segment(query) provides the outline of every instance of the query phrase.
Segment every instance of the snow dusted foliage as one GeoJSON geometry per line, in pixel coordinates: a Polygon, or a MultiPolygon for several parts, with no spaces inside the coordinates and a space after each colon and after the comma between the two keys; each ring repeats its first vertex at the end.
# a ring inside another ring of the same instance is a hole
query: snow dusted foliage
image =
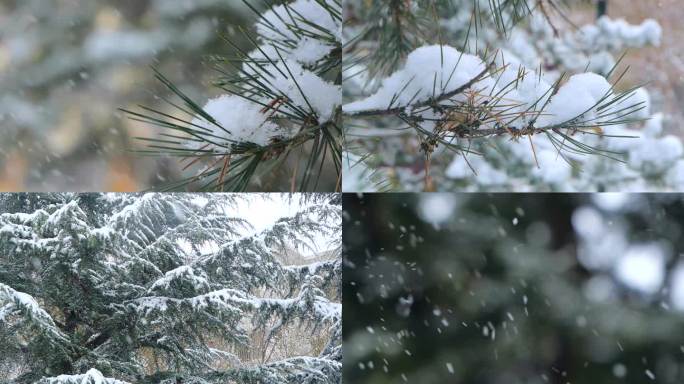
{"type": "Polygon", "coordinates": [[[349,27],[345,29],[345,63],[344,105],[350,166],[345,165],[344,188],[414,190],[527,191],[679,190],[683,187],[684,147],[679,139],[663,131],[664,116],[655,111],[648,90],[618,83],[623,74],[615,57],[626,49],[660,44],[662,29],[653,19],[636,25],[602,16],[596,23],[574,28],[552,9],[536,6],[527,8],[524,0],[506,2],[497,7],[488,1],[455,0],[398,2],[383,9],[378,2],[349,1],[349,27]],[[369,173],[381,180],[369,183],[369,173]]]}
{"type": "MultiPolygon", "coordinates": [[[[342,29],[341,2],[337,0],[295,0],[276,5],[260,13],[255,25],[256,36],[245,35],[252,46],[247,51],[235,44],[235,53],[224,61],[227,67],[220,70],[224,76],[217,83],[224,94],[210,100],[202,108],[169,83],[169,88],[184,100],[186,107],[179,111],[191,115],[184,118],[161,121],[155,119],[164,113],[145,116],[130,111],[132,116],[174,131],[172,141],[164,140],[165,154],[169,153],[209,160],[209,165],[199,167],[193,181],[207,179],[207,188],[238,190],[246,188],[251,178],[262,170],[270,172],[273,166],[282,165],[284,160],[294,149],[303,150],[304,144],[315,144],[305,170],[288,169],[288,173],[301,176],[300,190],[315,189],[309,185],[315,174],[325,171],[340,173],[341,143],[341,35],[342,29]],[[322,164],[334,165],[334,169],[321,169],[322,164]]],[[[250,8],[256,11],[257,2],[250,2],[250,8]]],[[[168,82],[160,73],[160,80],[168,82]]]]}
{"type": "Polygon", "coordinates": [[[211,100],[204,110],[218,122],[219,127],[224,129],[223,133],[214,130],[219,138],[229,143],[254,143],[264,147],[271,140],[290,139],[301,131],[285,124],[272,123],[289,116],[298,115],[303,120],[311,117],[319,125],[329,122],[333,117],[333,112],[341,104],[341,91],[339,86],[320,78],[329,68],[319,67],[322,60],[329,64],[330,56],[335,49],[339,49],[341,35],[340,5],[333,1],[297,0],[290,3],[276,6],[262,14],[256,25],[259,43],[244,59],[240,73],[243,93],[211,100]]]}
{"type": "Polygon", "coordinates": [[[85,374],[73,375],[61,375],[51,378],[45,378],[38,381],[37,384],[128,384],[130,383],[110,378],[104,377],[102,373],[96,369],[90,369],[85,374]]]}
{"type": "Polygon", "coordinates": [[[341,203],[339,195],[313,195],[151,194],[0,194],[0,376],[10,382],[52,384],[86,383],[91,384],[151,383],[341,383],[341,203]],[[279,203],[290,213],[279,217],[264,210],[264,206],[272,208],[279,203]],[[256,214],[273,219],[257,228],[251,226],[256,214]]]}

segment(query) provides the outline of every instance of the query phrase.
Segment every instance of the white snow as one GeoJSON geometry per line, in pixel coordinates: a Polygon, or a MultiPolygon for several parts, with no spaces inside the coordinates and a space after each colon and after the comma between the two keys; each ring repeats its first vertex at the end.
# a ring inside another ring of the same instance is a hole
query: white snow
{"type": "Polygon", "coordinates": [[[625,377],[627,373],[627,369],[625,365],[620,363],[613,365],[613,375],[618,378],[623,378],[625,377]]]}
{"type": "Polygon", "coordinates": [[[341,104],[341,91],[340,87],[326,81],[312,72],[305,69],[298,62],[291,60],[287,60],[276,65],[279,70],[272,70],[273,78],[263,79],[270,84],[284,96],[291,100],[294,104],[306,111],[311,111],[316,113],[321,123],[328,121],[332,118],[335,108],[341,104]]]}
{"type": "Polygon", "coordinates": [[[436,193],[432,194],[421,195],[418,210],[420,217],[427,222],[434,224],[440,224],[454,218],[454,213],[456,210],[458,203],[456,199],[453,195],[444,193],[436,193]]]}
{"type": "MultiPolygon", "coordinates": [[[[197,116],[191,124],[199,126],[210,133],[209,140],[223,144],[227,141],[231,143],[252,143],[262,146],[267,146],[272,139],[278,137],[288,137],[289,133],[269,120],[269,114],[262,112],[263,106],[235,95],[224,95],[207,102],[203,109],[208,114],[214,118],[218,126],[197,116]]],[[[189,147],[196,148],[202,147],[206,143],[191,141],[187,141],[189,147]]],[[[196,130],[201,130],[196,127],[191,127],[196,130]]]]}
{"type": "Polygon", "coordinates": [[[470,81],[487,68],[479,57],[468,54],[462,53],[452,47],[445,45],[432,45],[419,48],[410,53],[403,68],[382,81],[380,88],[371,96],[365,99],[350,103],[343,106],[344,112],[350,112],[408,106],[409,103],[413,104],[457,89],[470,81]]]}
{"type": "Polygon", "coordinates": [[[147,316],[157,313],[163,313],[175,308],[177,309],[184,304],[188,305],[196,311],[203,310],[212,307],[229,313],[233,312],[238,313],[242,312],[234,305],[245,304],[258,307],[258,303],[248,296],[243,292],[232,289],[222,289],[198,296],[182,299],[157,296],[143,297],[131,301],[130,304],[134,305],[137,310],[143,313],[147,316]]]}
{"type": "Polygon", "coordinates": [[[554,33],[544,15],[537,11],[530,20],[530,33],[524,38],[518,38],[510,43],[510,48],[525,58],[525,62],[533,67],[538,67],[540,60],[549,59],[560,62],[562,68],[572,72],[578,72],[587,70],[604,74],[611,70],[616,62],[612,53],[620,53],[630,48],[639,48],[647,45],[658,46],[661,41],[662,29],[656,21],[650,19],[645,21],[640,25],[631,25],[622,20],[613,20],[604,16],[597,23],[584,26],[575,32],[566,32],[559,39],[554,33]],[[517,49],[523,41],[532,46],[535,51],[528,55],[529,48],[517,49]]]}
{"type": "Polygon", "coordinates": [[[662,34],[662,29],[658,22],[652,19],[648,19],[644,21],[639,25],[632,25],[628,23],[623,19],[618,19],[614,20],[604,16],[598,20],[597,25],[588,25],[584,26],[578,31],[577,38],[582,45],[588,47],[593,47],[594,50],[605,49],[603,50],[621,51],[632,46],[642,46],[647,45],[660,46],[662,34]]]}
{"type": "MultiPolygon", "coordinates": [[[[612,95],[612,87],[604,77],[593,73],[585,73],[572,76],[545,105],[551,94],[551,86],[540,74],[528,70],[512,55],[504,52],[497,56],[497,63],[501,69],[496,83],[487,75],[471,87],[478,94],[477,99],[481,100],[497,95],[501,99],[496,101],[498,108],[506,110],[506,114],[527,113],[523,118],[505,117],[513,127],[522,127],[540,114],[535,127],[545,127],[565,123],[582,115],[581,121],[596,125],[599,117],[605,117],[610,111],[598,111],[596,107],[606,102],[612,95]]],[[[344,105],[343,111],[350,113],[366,110],[385,109],[396,107],[405,107],[457,89],[477,77],[486,67],[479,57],[462,53],[452,47],[444,45],[434,45],[419,48],[410,53],[403,68],[382,81],[380,88],[372,95],[364,99],[344,105]]],[[[645,94],[640,92],[630,99],[647,102],[645,94]]],[[[464,101],[464,95],[452,97],[452,101],[464,101]]],[[[565,173],[558,175],[554,173],[550,178],[562,177],[565,173]]]]}
{"type": "MultiPolygon", "coordinates": [[[[558,92],[550,97],[550,85],[539,73],[525,69],[518,57],[504,49],[496,58],[497,71],[491,73],[493,77],[476,83],[472,88],[491,91],[492,97],[500,92],[504,94],[492,111],[507,111],[499,120],[512,127],[521,128],[534,120],[534,127],[541,128],[555,126],[566,123],[585,128],[586,133],[567,132],[586,145],[615,152],[617,157],[626,154],[627,166],[599,156],[585,156],[568,151],[559,154],[557,144],[542,135],[534,135],[534,149],[524,140],[498,142],[496,151],[478,145],[475,150],[484,152],[483,156],[469,156],[467,163],[461,154],[456,154],[451,164],[444,171],[445,177],[455,180],[459,189],[464,181],[472,191],[485,186],[487,190],[524,189],[566,191],[585,191],[599,188],[642,191],[654,189],[679,189],[684,183],[684,147],[679,138],[671,135],[662,136],[664,118],[662,114],[651,115],[651,101],[648,92],[641,87],[632,94],[618,97],[605,77],[594,73],[584,73],[573,76],[560,85],[558,92]],[[607,121],[627,116],[648,121],[606,126],[607,121]],[[646,181],[646,177],[662,181],[662,187],[646,181]],[[521,117],[515,117],[516,112],[525,114],[521,117]]],[[[407,107],[405,113],[424,118],[419,125],[430,132],[445,115],[432,110],[410,108],[420,101],[433,96],[433,90],[441,94],[440,81],[452,73],[446,67],[450,61],[456,61],[460,53],[451,47],[430,46],[420,48],[411,53],[404,67],[383,81],[378,90],[369,97],[343,106],[343,110],[350,113],[392,107],[407,107]],[[441,67],[441,52],[444,52],[445,67],[441,67]],[[393,100],[394,94],[403,89],[402,93],[393,100]]],[[[463,71],[468,60],[463,59],[445,89],[456,88],[459,82],[454,81],[463,71]]],[[[462,95],[442,104],[465,102],[462,95]]],[[[470,80],[478,71],[473,69],[460,83],[470,80]]],[[[483,68],[479,59],[472,57],[475,69],[483,68]]],[[[488,122],[480,128],[493,128],[495,124],[488,122]]],[[[489,107],[494,103],[490,97],[489,107]]],[[[409,178],[399,173],[400,178],[409,178]]]]}
{"type": "MultiPolygon", "coordinates": [[[[203,110],[217,122],[218,126],[197,115],[192,124],[208,132],[197,136],[205,136],[206,140],[191,137],[186,142],[187,146],[194,149],[203,148],[209,140],[223,145],[237,143],[253,143],[262,147],[267,146],[276,138],[288,140],[298,133],[287,124],[277,124],[277,118],[315,114],[320,125],[331,120],[335,111],[341,104],[341,88],[323,79],[302,66],[317,62],[339,44],[341,37],[341,21],[333,17],[334,11],[329,11],[315,0],[298,0],[287,4],[275,6],[263,13],[256,26],[262,44],[248,55],[242,66],[245,81],[243,85],[245,91],[254,101],[235,95],[224,95],[208,101],[203,110]],[[268,88],[271,94],[264,95],[261,87],[268,88]],[[251,78],[259,78],[258,84],[251,78]],[[312,36],[324,36],[318,39],[312,36]]],[[[331,3],[332,10],[336,8],[336,3],[331,3]]]]}
{"type": "Polygon", "coordinates": [[[298,40],[298,30],[302,30],[306,32],[318,34],[322,33],[321,28],[332,33],[334,36],[341,37],[341,23],[337,20],[324,8],[320,4],[313,0],[297,0],[286,5],[278,5],[263,13],[260,20],[257,24],[257,32],[264,38],[277,41],[298,40]],[[306,20],[310,22],[315,23],[317,27],[311,25],[301,21],[306,20]]]}
{"type": "Polygon", "coordinates": [[[615,269],[615,273],[618,279],[628,286],[634,289],[648,294],[652,294],[658,291],[661,287],[665,278],[665,251],[661,245],[654,243],[631,245],[627,251],[617,262],[615,269]]]}
{"type": "Polygon", "coordinates": [[[680,262],[675,268],[672,273],[672,279],[670,297],[674,308],[680,311],[684,311],[684,262],[680,262]]]}
{"type": "Polygon", "coordinates": [[[650,94],[643,88],[639,88],[635,90],[633,95],[627,98],[619,104],[623,105],[623,108],[629,107],[633,105],[639,105],[641,109],[635,112],[631,117],[638,119],[648,119],[652,116],[651,109],[652,104],[650,94]]]}
{"type": "Polygon", "coordinates": [[[336,321],[342,318],[342,304],[338,303],[331,302],[325,298],[320,296],[317,296],[314,302],[314,309],[319,315],[323,319],[329,321],[336,321]]]}
{"type": "MultiPolygon", "coordinates": [[[[314,0],[298,0],[286,5],[278,5],[263,13],[257,25],[257,32],[263,40],[268,40],[286,43],[296,42],[296,46],[287,52],[287,56],[303,64],[312,64],[324,57],[336,46],[333,42],[306,36],[308,34],[321,35],[339,42],[341,38],[341,22],[314,0]],[[307,23],[314,23],[314,26],[307,23]]],[[[272,51],[271,45],[265,45],[261,48],[267,52],[272,51]]],[[[267,54],[272,58],[277,57],[277,54],[267,54]]]]}
{"type": "Polygon", "coordinates": [[[645,136],[654,138],[662,135],[663,130],[664,116],[662,113],[657,113],[652,115],[648,121],[646,122],[644,127],[642,131],[645,136]]]}
{"type": "MultiPolygon", "coordinates": [[[[21,306],[26,311],[30,313],[29,318],[33,321],[54,338],[63,339],[64,337],[60,330],[56,326],[52,318],[39,304],[31,295],[17,291],[7,285],[0,283],[0,302],[8,302],[11,307],[21,306]]],[[[8,314],[12,308],[3,305],[3,313],[8,314]]]]}
{"type": "Polygon", "coordinates": [[[111,378],[106,378],[99,370],[92,368],[84,374],[74,375],[62,375],[52,378],[45,378],[48,384],[128,384],[130,383],[111,378]]]}
{"type": "Polygon", "coordinates": [[[505,114],[510,126],[520,128],[525,126],[533,119],[538,117],[539,112],[545,105],[551,94],[552,87],[546,80],[544,76],[536,71],[530,71],[518,61],[518,59],[508,52],[504,51],[497,55],[497,64],[502,73],[498,76],[496,88],[502,93],[496,96],[502,98],[498,103],[501,109],[505,109],[505,114]],[[524,114],[522,118],[515,116],[508,117],[509,114],[522,113],[524,114]]]}
{"type": "Polygon", "coordinates": [[[202,274],[195,272],[192,267],[185,265],[169,271],[165,273],[165,276],[155,281],[149,289],[148,291],[152,291],[156,289],[168,289],[171,283],[175,281],[189,282],[193,286],[195,290],[209,289],[210,285],[206,277],[202,274]]]}
{"type": "Polygon", "coordinates": [[[331,50],[334,46],[325,43],[320,40],[307,37],[303,37],[299,42],[296,48],[290,51],[290,57],[304,64],[312,64],[329,54],[331,50]]]}
{"type": "Polygon", "coordinates": [[[622,209],[627,206],[632,199],[632,195],[625,193],[614,193],[606,192],[592,195],[592,201],[600,208],[607,211],[618,211],[622,209]]]}
{"type": "Polygon", "coordinates": [[[603,236],[607,225],[604,221],[602,214],[592,207],[586,206],[577,209],[573,212],[571,222],[576,233],[583,237],[590,239],[595,239],[603,236]]]}
{"type": "MultiPolygon", "coordinates": [[[[559,152],[549,149],[545,149],[541,150],[537,150],[536,158],[540,166],[533,168],[532,174],[542,179],[545,183],[554,184],[562,184],[570,178],[572,173],[572,168],[570,164],[557,153],[559,152]]],[[[524,145],[529,144],[524,142],[519,145],[524,145]]],[[[536,136],[532,141],[537,141],[536,136]]]]}
{"type": "Polygon", "coordinates": [[[684,155],[684,147],[680,139],[672,135],[668,135],[661,138],[640,138],[643,144],[630,151],[630,155],[629,162],[632,167],[639,168],[645,167],[650,171],[657,171],[672,165],[684,155]]]}
{"type": "MultiPolygon", "coordinates": [[[[316,241],[318,236],[330,247],[332,240],[339,239],[340,205],[322,198],[311,200],[288,195],[242,197],[220,196],[215,198],[183,195],[145,194],[144,196],[106,195],[107,214],[98,219],[107,223],[96,231],[112,234],[111,243],[105,245],[102,256],[91,259],[71,248],[61,253],[59,261],[49,258],[48,249],[35,255],[25,255],[25,264],[40,272],[50,270],[48,264],[64,263],[93,281],[94,288],[108,299],[110,309],[128,313],[137,311],[139,322],[130,326],[169,330],[172,323],[186,325],[198,318],[211,318],[210,324],[222,320],[231,332],[228,342],[249,337],[242,328],[252,319],[254,327],[262,320],[269,324],[268,320],[257,316],[260,311],[283,317],[282,327],[307,321],[320,323],[341,334],[342,305],[336,302],[338,295],[323,290],[335,285],[341,271],[341,261],[337,252],[324,255],[326,260],[288,269],[271,256],[279,247],[273,236],[266,242],[264,233],[289,229],[293,235],[316,241]],[[185,254],[176,253],[177,240],[195,243],[208,237],[216,241],[224,233],[239,236],[243,218],[248,220],[255,215],[259,216],[257,223],[265,228],[257,235],[241,239],[244,243],[229,250],[216,250],[216,254],[225,257],[222,263],[202,267],[203,257],[188,258],[185,254]],[[327,230],[313,229],[305,233],[296,225],[304,223],[327,230]],[[256,276],[240,269],[241,265],[256,270],[256,276]],[[226,284],[240,289],[217,289],[226,284]],[[268,295],[275,298],[254,297],[250,294],[268,295]],[[135,228],[129,234],[124,230],[125,226],[135,228]],[[150,279],[149,272],[163,277],[150,279]],[[236,207],[236,199],[244,203],[242,207],[236,207]],[[263,278],[269,278],[266,289],[263,284],[263,278]],[[197,217],[207,218],[206,222],[196,221],[197,217]],[[147,297],[140,297],[148,287],[147,297]],[[167,271],[169,265],[180,266],[167,271]],[[292,292],[301,292],[291,299],[292,292]],[[145,233],[142,237],[134,239],[139,233],[145,233]],[[169,292],[156,292],[169,288],[169,292]]],[[[38,214],[0,215],[0,226],[3,238],[16,239],[32,238],[67,244],[72,242],[70,228],[82,225],[83,201],[68,194],[64,202],[44,203],[53,214],[42,211],[38,214]],[[43,228],[48,225],[56,227],[54,231],[43,228]]],[[[52,311],[49,297],[33,297],[0,283],[0,322],[10,321],[12,326],[26,326],[48,338],[45,346],[65,350],[72,347],[73,340],[61,335],[50,316],[41,306],[52,311]]],[[[107,378],[99,371],[82,365],[70,375],[45,378],[46,382],[65,384],[111,384],[119,382],[107,378]]],[[[199,346],[190,357],[203,359],[229,356],[213,349],[209,355],[206,346],[199,346]]],[[[333,356],[338,340],[332,337],[325,355],[333,356]]],[[[164,345],[171,345],[174,341],[170,334],[156,340],[164,345]]],[[[90,342],[103,333],[96,329],[85,336],[90,342]]],[[[135,344],[135,335],[125,336],[124,343],[135,344]]],[[[96,225],[88,219],[86,231],[96,225]]],[[[20,339],[26,337],[21,330],[17,335],[20,339]]],[[[97,369],[107,363],[98,361],[97,369]]],[[[54,376],[64,372],[46,372],[54,376]]]]}
{"type": "MultiPolygon", "coordinates": [[[[412,306],[414,302],[414,297],[410,294],[406,297],[400,297],[397,303],[395,308],[398,315],[402,317],[406,318],[410,315],[412,306]]],[[[358,292],[357,295],[359,298],[359,302],[363,304],[363,300],[361,295],[358,292]]]]}
{"type": "MultiPolygon", "coordinates": [[[[314,73],[304,68],[300,62],[292,58],[281,50],[276,51],[275,47],[264,47],[251,53],[250,57],[264,62],[259,66],[248,63],[243,64],[243,71],[248,75],[259,78],[277,97],[285,97],[294,107],[287,105],[279,105],[277,109],[272,107],[268,113],[277,116],[282,115],[281,111],[293,114],[299,112],[316,113],[320,124],[329,121],[333,116],[334,111],[341,103],[341,87],[326,81],[314,73]],[[265,59],[264,52],[269,59],[265,59]],[[282,55],[284,60],[279,60],[282,55]]],[[[273,99],[260,97],[260,101],[266,105],[272,105],[273,99]]]]}
{"type": "Polygon", "coordinates": [[[626,253],[630,245],[625,233],[625,228],[621,225],[611,225],[603,219],[597,211],[592,208],[583,207],[573,213],[572,223],[575,230],[582,240],[578,248],[578,259],[583,266],[590,269],[598,269],[605,270],[613,268],[621,257],[626,253]]]}
{"type": "Polygon", "coordinates": [[[504,185],[508,179],[508,175],[500,170],[494,168],[491,164],[486,161],[484,157],[475,155],[476,156],[467,156],[467,161],[461,156],[455,156],[453,160],[444,173],[448,178],[457,179],[467,179],[474,176],[485,183],[491,185],[504,185]]]}
{"type": "Polygon", "coordinates": [[[600,102],[610,96],[612,87],[605,78],[599,75],[591,73],[585,73],[572,76],[566,83],[562,85],[558,91],[551,99],[548,105],[544,110],[544,114],[540,117],[538,126],[543,127],[556,125],[565,123],[579,116],[582,116],[581,122],[588,122],[592,125],[596,125],[598,114],[596,107],[600,102]]]}
{"type": "Polygon", "coordinates": [[[649,379],[654,380],[656,379],[656,377],[654,373],[651,370],[647,369],[645,370],[645,374],[649,379]]]}

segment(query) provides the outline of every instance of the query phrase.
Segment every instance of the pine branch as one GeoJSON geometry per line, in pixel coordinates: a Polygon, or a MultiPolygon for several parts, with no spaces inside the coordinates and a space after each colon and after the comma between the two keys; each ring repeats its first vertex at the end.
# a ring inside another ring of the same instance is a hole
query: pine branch
{"type": "Polygon", "coordinates": [[[341,123],[340,104],[334,97],[340,89],[328,79],[341,83],[341,3],[336,0],[297,1],[274,6],[261,13],[248,0],[242,0],[260,18],[256,24],[257,35],[243,30],[243,37],[251,44],[252,52],[247,52],[236,41],[223,37],[234,51],[235,57],[218,57],[216,70],[222,75],[215,84],[228,95],[210,101],[202,108],[158,71],[155,76],[182,101],[182,106],[169,102],[183,117],[144,107],[142,113],[123,109],[132,119],[176,132],[162,133],[160,137],[142,138],[148,149],[137,152],[151,156],[173,156],[187,162],[183,169],[195,171],[195,175],[168,185],[166,189],[194,188],[203,191],[243,191],[253,186],[255,180],[278,173],[299,175],[298,192],[321,189],[320,181],[330,166],[338,179],[341,171],[339,160],[341,152],[340,128],[341,123]],[[298,160],[293,169],[285,169],[292,155],[306,156],[303,172],[298,160]]]}

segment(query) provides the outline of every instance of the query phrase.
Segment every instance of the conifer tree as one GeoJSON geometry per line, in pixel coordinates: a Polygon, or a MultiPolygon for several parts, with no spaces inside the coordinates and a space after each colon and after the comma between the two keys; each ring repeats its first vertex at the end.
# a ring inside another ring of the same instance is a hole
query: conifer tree
{"type": "Polygon", "coordinates": [[[345,190],[554,190],[669,190],[681,188],[684,148],[678,138],[663,134],[663,115],[651,111],[651,98],[645,89],[620,82],[625,73],[619,57],[626,49],[660,44],[661,28],[656,21],[646,20],[637,26],[603,16],[593,24],[576,26],[568,13],[581,1],[537,0],[488,1],[484,0],[402,1],[372,1],[350,0],[345,27],[344,78],[346,145],[344,158],[345,190]]]}
{"type": "MultiPolygon", "coordinates": [[[[244,32],[244,38],[250,42],[248,50],[226,38],[231,54],[215,59],[219,76],[215,84],[225,94],[204,104],[192,99],[159,72],[156,77],[180,99],[179,104],[169,100],[179,113],[172,116],[162,111],[143,107],[143,111],[125,111],[133,118],[156,125],[163,129],[159,137],[143,139],[150,142],[148,154],[176,157],[194,172],[191,177],[169,186],[170,190],[189,187],[201,190],[242,191],[259,182],[264,190],[263,179],[274,172],[285,173],[290,181],[286,187],[292,191],[339,190],[341,181],[341,58],[342,0],[295,0],[272,6],[260,12],[255,1],[244,1],[258,16],[254,31],[244,32]],[[323,173],[336,175],[325,185],[321,182],[323,173]],[[305,167],[300,167],[300,159],[304,159],[305,167]]],[[[285,189],[281,186],[265,186],[271,189],[285,189]]]]}
{"type": "Polygon", "coordinates": [[[0,196],[0,378],[9,382],[49,384],[84,383],[339,383],[341,379],[341,322],[340,197],[333,195],[293,196],[301,207],[294,216],[281,218],[265,230],[255,231],[249,226],[249,217],[237,217],[232,209],[250,198],[244,195],[146,194],[8,194],[0,196]],[[276,257],[285,247],[306,254],[328,250],[314,262],[304,257],[299,265],[285,265],[276,257]]]}

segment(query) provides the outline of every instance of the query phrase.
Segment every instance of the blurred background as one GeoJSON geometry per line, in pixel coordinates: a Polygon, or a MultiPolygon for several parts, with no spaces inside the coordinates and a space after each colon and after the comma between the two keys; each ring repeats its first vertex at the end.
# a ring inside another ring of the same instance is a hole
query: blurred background
{"type": "Polygon", "coordinates": [[[684,16],[684,8],[679,0],[592,0],[583,2],[568,9],[568,16],[574,24],[580,26],[593,22],[597,15],[598,3],[604,3],[606,15],[614,19],[623,19],[632,24],[639,24],[648,18],[656,20],[663,29],[662,40],[659,46],[648,46],[627,51],[623,64],[632,68],[626,73],[624,87],[645,85],[651,94],[655,112],[663,112],[667,118],[665,122],[667,131],[684,139],[682,127],[684,120],[684,45],[681,41],[681,37],[684,33],[684,25],[681,21],[684,16]]]}
{"type": "Polygon", "coordinates": [[[517,384],[554,383],[684,383],[684,235],[684,199],[681,195],[565,194],[488,195],[484,194],[346,195],[344,199],[344,378],[348,383],[420,383],[517,384]]]}
{"type": "Polygon", "coordinates": [[[157,187],[181,177],[177,159],[146,158],[130,153],[130,149],[142,149],[141,142],[131,139],[137,136],[150,137],[158,130],[130,120],[118,113],[117,108],[134,109],[140,104],[158,109],[172,111],[157,96],[170,97],[171,93],[155,80],[151,66],[155,66],[181,89],[201,104],[218,92],[210,84],[217,74],[212,68],[211,55],[230,55],[230,46],[221,39],[221,35],[236,39],[238,27],[251,28],[255,15],[239,1],[205,0],[0,0],[0,133],[0,191],[33,191],[58,190],[81,191],[131,191],[157,187]]]}

